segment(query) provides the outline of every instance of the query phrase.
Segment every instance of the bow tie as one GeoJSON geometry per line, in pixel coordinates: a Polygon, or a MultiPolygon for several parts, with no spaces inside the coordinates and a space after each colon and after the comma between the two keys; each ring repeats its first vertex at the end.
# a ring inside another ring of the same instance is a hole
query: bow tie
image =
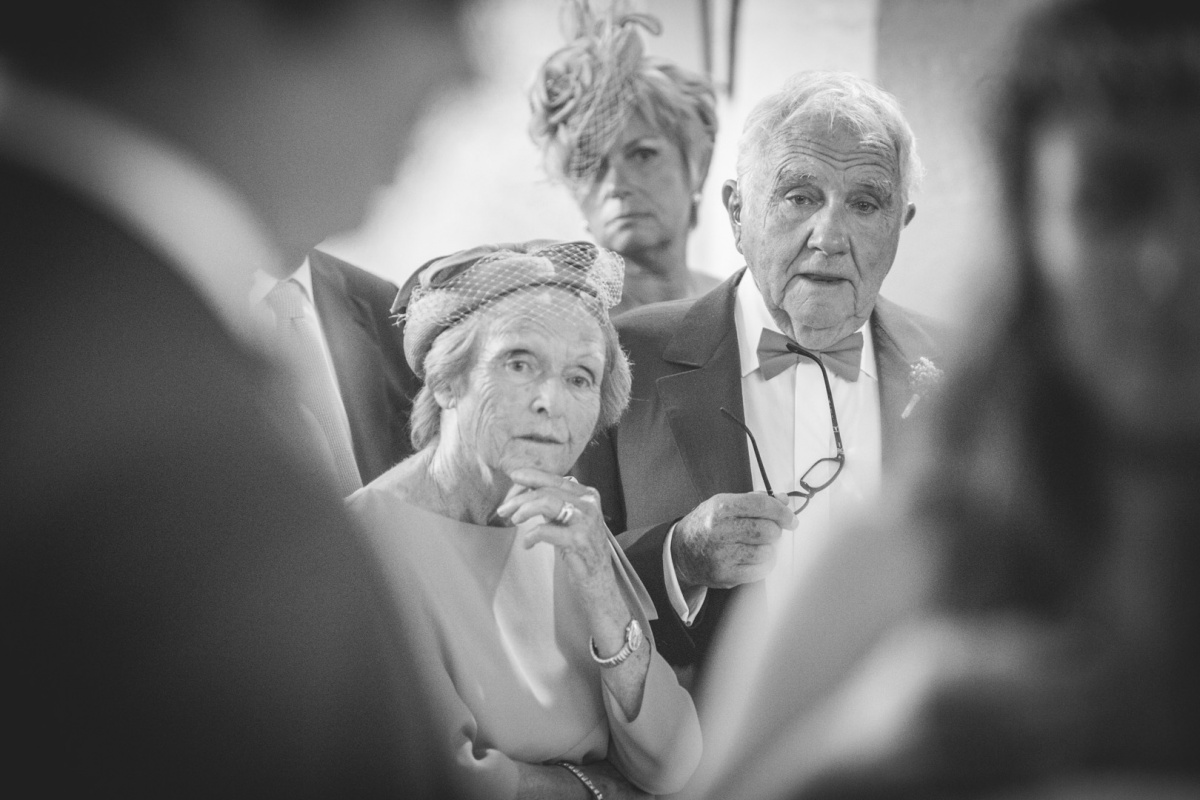
{"type": "Polygon", "coordinates": [[[769,380],[800,359],[805,357],[802,353],[788,348],[789,346],[819,355],[827,368],[843,379],[852,382],[857,381],[860,371],[863,337],[861,333],[857,332],[841,340],[828,349],[817,351],[810,351],[800,346],[790,338],[778,332],[764,328],[757,349],[760,369],[765,380],[769,380]]]}

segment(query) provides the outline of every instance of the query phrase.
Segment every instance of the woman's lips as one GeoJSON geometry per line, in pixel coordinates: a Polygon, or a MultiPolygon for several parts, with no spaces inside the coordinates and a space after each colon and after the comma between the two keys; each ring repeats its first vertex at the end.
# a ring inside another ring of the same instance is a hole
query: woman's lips
{"type": "Polygon", "coordinates": [[[563,445],[565,443],[556,437],[538,434],[525,434],[518,438],[540,444],[557,445],[563,445]]]}

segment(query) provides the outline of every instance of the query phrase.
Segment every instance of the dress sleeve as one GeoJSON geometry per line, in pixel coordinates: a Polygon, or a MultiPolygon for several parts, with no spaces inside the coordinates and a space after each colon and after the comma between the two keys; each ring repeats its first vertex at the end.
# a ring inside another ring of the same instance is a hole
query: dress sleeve
{"type": "Polygon", "coordinates": [[[443,760],[442,768],[454,783],[454,797],[475,800],[511,800],[516,797],[519,781],[519,764],[498,750],[479,741],[477,720],[458,692],[445,661],[446,644],[435,622],[434,599],[426,589],[427,575],[422,575],[417,565],[428,565],[437,553],[421,549],[422,537],[396,536],[395,513],[384,500],[369,491],[361,491],[347,500],[347,506],[382,560],[397,613],[402,617],[413,638],[416,662],[411,679],[419,685],[421,695],[427,699],[433,724],[425,743],[427,757],[443,760]]]}
{"type": "MultiPolygon", "coordinates": [[[[422,685],[433,707],[436,730],[430,732],[437,752],[450,755],[449,773],[457,789],[456,797],[484,800],[511,800],[517,796],[519,780],[518,763],[497,749],[479,742],[477,721],[458,693],[449,674],[439,658],[434,657],[423,665],[422,685]]],[[[437,655],[439,649],[434,642],[427,652],[437,655]]]]}
{"type": "MultiPolygon", "coordinates": [[[[700,725],[692,698],[679,683],[674,672],[655,648],[652,637],[648,637],[651,655],[641,707],[636,718],[628,719],[606,686],[602,690],[610,730],[610,744],[608,758],[629,780],[651,794],[670,794],[681,790],[698,766],[702,749],[700,725]]],[[[632,567],[614,540],[614,569],[630,607],[637,609],[640,624],[645,628],[654,615],[654,608],[632,567]]]]}

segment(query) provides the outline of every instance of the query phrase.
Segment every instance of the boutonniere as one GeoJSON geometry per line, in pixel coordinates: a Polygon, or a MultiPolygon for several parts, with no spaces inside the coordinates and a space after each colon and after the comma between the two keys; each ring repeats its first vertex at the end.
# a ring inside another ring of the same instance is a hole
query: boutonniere
{"type": "Polygon", "coordinates": [[[913,393],[901,415],[901,419],[907,419],[923,396],[932,392],[942,380],[944,372],[926,357],[922,357],[910,366],[909,383],[913,393]]]}

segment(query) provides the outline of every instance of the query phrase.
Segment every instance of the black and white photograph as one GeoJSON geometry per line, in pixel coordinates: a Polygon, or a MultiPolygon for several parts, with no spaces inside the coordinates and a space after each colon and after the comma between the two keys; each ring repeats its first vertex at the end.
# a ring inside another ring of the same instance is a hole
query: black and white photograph
{"type": "Polygon", "coordinates": [[[1163,0],[46,0],[0,10],[0,238],[6,255],[0,309],[0,587],[7,613],[4,781],[11,797],[392,798],[403,800],[1194,800],[1200,791],[1200,203],[1200,5],[1163,0]]]}

